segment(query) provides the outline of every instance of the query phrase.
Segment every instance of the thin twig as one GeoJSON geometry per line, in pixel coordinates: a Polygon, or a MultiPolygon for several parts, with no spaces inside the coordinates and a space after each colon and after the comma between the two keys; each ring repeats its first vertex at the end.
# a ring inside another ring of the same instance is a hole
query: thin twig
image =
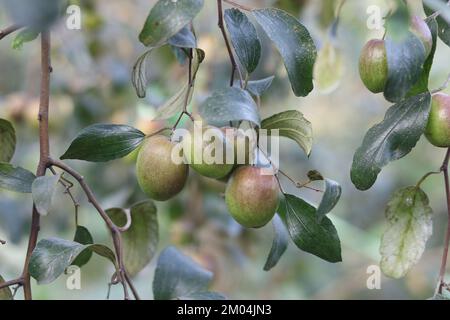
{"type": "Polygon", "coordinates": [[[9,287],[16,285],[23,285],[24,279],[22,278],[18,278],[13,280],[12,280],[1,283],[0,284],[0,289],[1,289],[9,287]]]}
{"type": "Polygon", "coordinates": [[[280,169],[278,169],[279,174],[280,173],[293,183],[298,189],[304,188],[318,192],[323,192],[323,191],[309,186],[309,184],[313,181],[309,180],[305,182],[300,182],[295,180],[286,173],[280,169]]]}
{"type": "Polygon", "coordinates": [[[237,71],[239,75],[240,85],[242,89],[243,85],[243,78],[240,70],[236,62],[231,45],[226,32],[224,24],[223,13],[223,9],[222,0],[217,0],[218,14],[218,26],[220,29],[225,42],[229,57],[231,62],[232,68],[230,83],[230,86],[233,86],[234,82],[234,72],[237,71]]]}
{"type": "Polygon", "coordinates": [[[443,84],[438,88],[431,91],[431,94],[433,94],[441,91],[446,89],[450,83],[450,73],[447,77],[447,78],[443,84]]]}
{"type": "Polygon", "coordinates": [[[234,7],[238,8],[245,11],[252,11],[255,9],[248,6],[243,5],[230,0],[222,0],[226,3],[229,4],[234,7]]]}
{"type": "Polygon", "coordinates": [[[448,217],[446,234],[445,237],[444,248],[442,257],[441,262],[441,266],[439,274],[438,284],[438,288],[437,292],[441,294],[442,293],[442,289],[445,285],[444,279],[445,277],[446,267],[449,247],[450,239],[450,187],[448,169],[449,162],[450,156],[450,148],[448,148],[444,161],[441,167],[441,169],[444,175],[445,188],[446,192],[447,208],[448,217]]]}
{"type": "Polygon", "coordinates": [[[2,30],[0,30],[0,40],[12,33],[22,28],[22,26],[18,25],[12,25],[2,30]]]}
{"type": "MultiPolygon", "coordinates": [[[[78,212],[80,205],[78,201],[75,198],[70,189],[74,186],[73,183],[63,177],[63,173],[58,182],[62,185],[64,189],[64,193],[68,195],[70,198],[74,206],[75,214],[75,225],[78,226],[78,212]]],[[[57,173],[53,167],[49,167],[49,169],[55,176],[57,173]]]]}

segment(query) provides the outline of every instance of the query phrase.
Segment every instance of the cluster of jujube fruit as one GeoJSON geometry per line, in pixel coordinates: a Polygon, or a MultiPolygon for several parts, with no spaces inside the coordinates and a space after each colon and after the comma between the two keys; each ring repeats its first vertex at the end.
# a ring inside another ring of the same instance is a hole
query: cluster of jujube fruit
{"type": "MultiPolygon", "coordinates": [[[[379,93],[384,91],[388,78],[388,64],[385,40],[379,39],[373,39],[368,41],[362,50],[359,62],[359,70],[361,79],[366,87],[373,93],[379,93]]],[[[443,93],[435,93],[432,97],[432,103],[425,134],[429,142],[435,146],[440,147],[450,147],[450,96],[443,93]]],[[[426,57],[431,53],[433,42],[431,31],[425,21],[414,15],[410,21],[410,31],[421,40],[425,50],[426,57]]]]}
{"type": "Polygon", "coordinates": [[[264,169],[255,165],[253,160],[256,148],[254,141],[240,129],[229,127],[219,128],[211,126],[206,126],[200,129],[200,134],[193,129],[182,137],[182,141],[178,142],[164,135],[156,135],[148,137],[141,147],[137,159],[137,176],[139,185],[146,195],[155,200],[165,201],[177,195],[184,187],[188,178],[189,166],[199,174],[205,177],[227,182],[225,194],[225,200],[229,211],[235,220],[245,227],[252,228],[258,228],[267,224],[274,216],[279,204],[279,189],[277,180],[273,173],[263,172],[264,169]],[[172,155],[179,151],[186,160],[180,163],[175,162],[172,155]],[[219,161],[205,161],[204,155],[208,154],[214,156],[219,152],[219,161]],[[231,152],[232,159],[226,159],[231,152]]]}

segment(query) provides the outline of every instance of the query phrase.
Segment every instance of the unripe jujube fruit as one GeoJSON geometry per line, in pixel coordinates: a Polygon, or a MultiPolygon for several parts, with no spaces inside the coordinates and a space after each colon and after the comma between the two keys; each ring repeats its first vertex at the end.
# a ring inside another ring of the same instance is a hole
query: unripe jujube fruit
{"type": "Polygon", "coordinates": [[[229,138],[225,135],[223,131],[218,128],[211,126],[207,126],[199,130],[193,130],[183,137],[182,146],[183,144],[183,153],[187,163],[197,172],[204,176],[212,178],[221,178],[230,173],[234,166],[233,159],[227,163],[227,154],[231,153],[232,143],[229,138]]]}
{"type": "Polygon", "coordinates": [[[188,166],[183,163],[175,163],[172,158],[172,150],[176,145],[166,137],[161,135],[156,135],[146,139],[142,146],[138,156],[136,165],[138,182],[142,190],[151,198],[155,200],[164,201],[169,199],[179,193],[183,188],[186,182],[188,175],[188,166]]]}
{"type": "Polygon", "coordinates": [[[433,40],[431,32],[427,24],[424,20],[417,16],[413,16],[411,19],[410,31],[414,34],[420,39],[424,46],[425,50],[425,57],[428,57],[432,49],[433,44],[433,40]]]}
{"type": "Polygon", "coordinates": [[[279,202],[278,185],[276,178],[273,174],[266,175],[261,171],[265,169],[251,166],[243,166],[236,169],[228,182],[225,194],[225,200],[229,211],[235,220],[245,227],[252,228],[258,228],[267,224],[273,217],[278,207],[279,202]]]}
{"type": "Polygon", "coordinates": [[[383,91],[387,81],[388,75],[388,67],[386,49],[384,40],[372,39],[366,43],[361,52],[359,63],[359,71],[361,79],[366,87],[373,93],[378,93],[383,91]]]}
{"type": "Polygon", "coordinates": [[[442,93],[438,93],[433,95],[432,100],[431,109],[428,120],[427,126],[425,131],[425,135],[431,144],[438,147],[450,147],[450,96],[446,94],[442,93]]]}

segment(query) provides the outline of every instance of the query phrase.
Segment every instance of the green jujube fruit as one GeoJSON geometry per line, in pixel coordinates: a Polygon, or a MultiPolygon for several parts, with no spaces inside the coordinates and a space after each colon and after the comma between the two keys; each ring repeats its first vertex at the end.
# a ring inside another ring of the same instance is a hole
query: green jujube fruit
{"type": "Polygon", "coordinates": [[[276,178],[273,174],[263,174],[262,168],[250,166],[242,166],[235,170],[227,185],[225,196],[225,200],[229,211],[233,218],[244,227],[251,228],[258,228],[267,224],[273,217],[278,207],[279,202],[278,185],[276,178]]]}
{"type": "Polygon", "coordinates": [[[433,95],[432,100],[431,109],[425,131],[425,135],[429,142],[435,146],[440,147],[450,147],[450,96],[446,94],[442,93],[437,93],[433,95]]]}
{"type": "Polygon", "coordinates": [[[177,164],[172,158],[172,151],[176,145],[166,137],[161,135],[158,135],[147,138],[143,143],[136,162],[136,167],[138,183],[144,193],[145,193],[152,199],[160,201],[168,200],[180,192],[183,188],[186,182],[188,175],[188,166],[182,162],[177,164]]]}
{"type": "Polygon", "coordinates": [[[359,61],[359,69],[360,77],[364,84],[371,92],[376,93],[383,92],[388,76],[388,67],[386,49],[384,40],[372,39],[366,43],[362,50],[359,61]]]}

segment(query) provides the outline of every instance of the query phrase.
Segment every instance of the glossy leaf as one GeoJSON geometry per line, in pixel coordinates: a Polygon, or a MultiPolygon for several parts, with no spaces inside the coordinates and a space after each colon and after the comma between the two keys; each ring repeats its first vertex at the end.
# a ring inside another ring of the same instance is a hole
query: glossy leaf
{"type": "Polygon", "coordinates": [[[23,193],[32,193],[32,184],[36,176],[31,172],[20,167],[15,167],[8,163],[0,163],[0,188],[23,193]]]}
{"type": "MultiPolygon", "coordinates": [[[[168,101],[158,108],[156,118],[161,119],[167,119],[177,114],[183,110],[186,103],[186,107],[191,101],[193,93],[193,89],[189,90],[189,84],[187,80],[183,87],[172,97],[168,101]],[[188,92],[189,94],[188,98],[187,96],[188,92]]],[[[200,65],[204,59],[205,55],[204,51],[200,49],[194,49],[193,53],[192,76],[194,81],[200,65]]]]}
{"type": "Polygon", "coordinates": [[[76,159],[94,162],[102,162],[120,158],[125,156],[138,147],[145,137],[144,133],[130,126],[125,125],[105,124],[94,124],[82,130],[72,142],[67,151],[61,157],[61,159],[76,159]]]}
{"type": "Polygon", "coordinates": [[[274,78],[274,76],[269,76],[271,77],[264,78],[264,79],[248,81],[246,89],[248,91],[253,95],[256,96],[262,96],[263,93],[267,90],[268,90],[272,83],[274,78]]]}
{"type": "Polygon", "coordinates": [[[330,179],[325,178],[325,191],[319,206],[317,209],[317,216],[319,221],[336,206],[341,196],[342,190],[341,186],[336,182],[330,179]]]}
{"type": "Polygon", "coordinates": [[[261,44],[256,30],[254,26],[247,17],[247,16],[238,9],[234,8],[225,10],[224,14],[224,18],[228,32],[229,32],[232,45],[238,58],[242,65],[249,74],[253,72],[258,65],[261,55],[261,44]]]}
{"type": "Polygon", "coordinates": [[[314,83],[315,87],[320,93],[324,94],[328,94],[334,91],[339,85],[343,75],[344,69],[344,63],[343,58],[340,51],[331,43],[331,41],[327,40],[319,51],[317,57],[316,61],[314,65],[314,83]]]}
{"type": "Polygon", "coordinates": [[[317,54],[315,45],[307,29],[293,16],[279,9],[267,8],[268,9],[253,10],[254,17],[268,36],[276,46],[284,61],[292,87],[293,91],[296,96],[306,96],[313,90],[313,68],[317,54]]]}
{"type": "MultiPolygon", "coordinates": [[[[13,295],[11,289],[8,287],[4,287],[6,288],[0,289],[0,301],[5,300],[13,300],[13,295]]],[[[5,282],[4,278],[0,275],[0,285],[5,282]]]]}
{"type": "Polygon", "coordinates": [[[433,62],[437,44],[437,31],[438,27],[436,19],[429,19],[427,23],[432,35],[433,43],[431,51],[424,64],[423,69],[421,75],[419,79],[410,91],[407,96],[413,96],[425,92],[429,90],[428,86],[430,73],[433,62]]]}
{"type": "Polygon", "coordinates": [[[382,237],[380,249],[381,258],[380,267],[384,274],[393,278],[400,278],[407,274],[420,259],[425,249],[426,243],[432,233],[432,212],[427,195],[419,188],[414,186],[404,188],[396,191],[386,207],[386,216],[388,223],[388,227],[382,237]]]}
{"type": "Polygon", "coordinates": [[[437,17],[438,29],[438,34],[440,39],[448,46],[450,46],[450,8],[447,4],[447,0],[424,0],[423,3],[425,12],[427,16],[432,15],[435,11],[439,11],[441,14],[437,17]]]}
{"type": "Polygon", "coordinates": [[[32,184],[32,195],[34,204],[37,211],[42,215],[47,215],[50,209],[57,189],[57,185],[61,175],[57,175],[37,177],[32,184]]]}
{"type": "Polygon", "coordinates": [[[197,41],[195,35],[189,26],[185,26],[177,33],[169,39],[168,40],[168,44],[169,44],[176,47],[183,48],[196,48],[197,46],[197,41]]]}
{"type": "Polygon", "coordinates": [[[351,180],[356,187],[361,190],[367,190],[375,183],[376,179],[382,168],[390,162],[401,158],[408,154],[416,144],[423,132],[426,125],[430,109],[431,99],[431,95],[427,92],[404,100],[390,107],[386,113],[384,120],[370,129],[365,136],[361,146],[357,150],[354,156],[351,172],[351,180]]]}
{"type": "Polygon", "coordinates": [[[85,245],[75,242],[57,238],[48,238],[39,241],[30,258],[29,267],[30,275],[37,280],[38,284],[46,284],[50,283],[59,277],[64,272],[67,267],[71,265],[76,258],[85,250],[90,250],[108,259],[115,264],[115,254],[106,246],[97,244],[85,245]]]}
{"type": "Polygon", "coordinates": [[[408,31],[408,35],[400,41],[389,38],[385,39],[386,52],[388,67],[388,77],[384,91],[384,97],[389,101],[394,102],[398,102],[402,100],[420,78],[425,60],[425,48],[420,39],[408,31]]]}
{"type": "MultiPolygon", "coordinates": [[[[83,226],[77,226],[76,231],[74,238],[74,241],[83,245],[89,245],[94,243],[93,237],[87,228],[83,226]]],[[[84,250],[84,251],[80,253],[77,257],[72,263],[72,265],[75,265],[81,268],[83,266],[87,264],[91,258],[93,254],[94,253],[90,250],[84,250]]]]}
{"type": "Polygon", "coordinates": [[[155,300],[186,299],[205,297],[209,298],[212,293],[206,291],[212,279],[213,274],[196,263],[190,258],[173,247],[168,247],[161,253],[157,263],[153,284],[153,294],[155,300]]]}
{"type": "Polygon", "coordinates": [[[16,142],[16,136],[14,128],[10,122],[4,119],[0,119],[0,162],[9,162],[12,158],[14,154],[15,150],[16,142]]]}
{"type": "Polygon", "coordinates": [[[221,126],[226,125],[231,121],[239,121],[244,120],[249,121],[259,126],[260,124],[260,118],[257,106],[248,92],[238,88],[232,87],[218,90],[213,92],[200,107],[199,111],[202,118],[212,125],[221,126]]]}
{"type": "Polygon", "coordinates": [[[274,115],[270,117],[263,120],[261,124],[261,128],[269,130],[274,129],[279,129],[279,135],[294,140],[305,152],[308,156],[310,154],[312,147],[313,138],[312,133],[312,126],[310,122],[306,119],[304,117],[302,113],[296,110],[289,110],[274,115]]]}
{"type": "Polygon", "coordinates": [[[18,33],[15,37],[12,42],[12,48],[18,50],[16,49],[21,49],[26,42],[30,42],[36,39],[39,36],[40,32],[29,28],[26,28],[18,33]]]}
{"type": "Polygon", "coordinates": [[[326,216],[319,222],[317,218],[316,208],[303,200],[293,195],[285,194],[285,198],[280,205],[279,211],[286,222],[290,236],[294,243],[302,250],[310,253],[329,262],[342,262],[340,241],[336,230],[330,219],[326,216]]]}
{"type": "Polygon", "coordinates": [[[151,10],[145,22],[143,29],[139,35],[139,39],[145,46],[152,47],[158,47],[166,43],[168,39],[175,35],[195,17],[199,13],[203,6],[203,0],[179,0],[175,1],[171,0],[159,0],[151,10]]]}
{"type": "MultiPolygon", "coordinates": [[[[129,229],[122,233],[124,250],[124,261],[126,269],[132,277],[140,272],[150,261],[153,257],[156,251],[159,239],[157,215],[156,207],[153,201],[149,200],[135,204],[130,210],[132,224],[129,229]]],[[[107,210],[108,215],[117,226],[124,226],[127,221],[126,216],[122,209],[115,208],[107,210]]]]}
{"type": "Polygon", "coordinates": [[[274,232],[275,233],[271,249],[265,263],[264,270],[268,271],[274,267],[277,263],[286,250],[288,245],[289,238],[289,234],[281,218],[276,214],[272,221],[274,232]]]}

